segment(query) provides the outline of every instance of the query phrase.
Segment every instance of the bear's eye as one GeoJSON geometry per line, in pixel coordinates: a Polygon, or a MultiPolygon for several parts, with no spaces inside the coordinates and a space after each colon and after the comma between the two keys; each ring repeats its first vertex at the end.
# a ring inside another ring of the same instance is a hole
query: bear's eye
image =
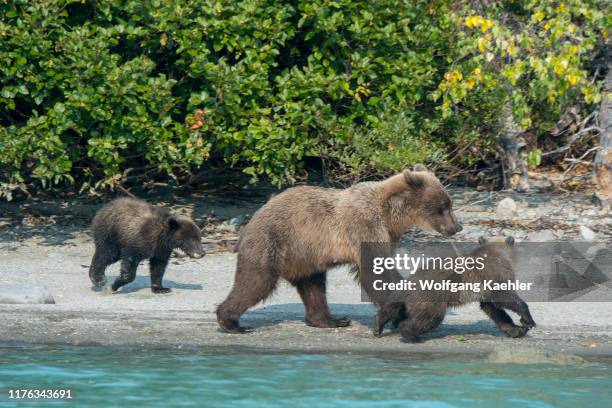
{"type": "Polygon", "coordinates": [[[444,208],[438,208],[437,212],[440,216],[444,214],[444,208]]]}

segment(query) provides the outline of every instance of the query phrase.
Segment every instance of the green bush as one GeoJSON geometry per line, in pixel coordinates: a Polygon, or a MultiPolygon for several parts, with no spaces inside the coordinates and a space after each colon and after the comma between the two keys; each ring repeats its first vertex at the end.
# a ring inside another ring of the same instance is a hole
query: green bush
{"type": "Polygon", "coordinates": [[[347,1],[197,0],[178,2],[167,0],[137,1],[1,0],[0,9],[0,194],[8,195],[19,184],[47,187],[74,184],[84,188],[115,187],[130,169],[155,169],[174,177],[188,173],[208,160],[221,159],[255,177],[265,176],[280,184],[302,176],[304,157],[323,157],[347,173],[388,172],[411,164],[455,159],[457,149],[469,145],[474,153],[459,155],[457,163],[467,167],[493,151],[499,132],[499,107],[509,102],[518,124],[545,133],[567,104],[598,102],[598,84],[592,82],[586,64],[607,37],[611,19],[604,12],[604,1],[529,1],[495,2],[482,12],[472,10],[469,2],[439,1],[347,1]]]}

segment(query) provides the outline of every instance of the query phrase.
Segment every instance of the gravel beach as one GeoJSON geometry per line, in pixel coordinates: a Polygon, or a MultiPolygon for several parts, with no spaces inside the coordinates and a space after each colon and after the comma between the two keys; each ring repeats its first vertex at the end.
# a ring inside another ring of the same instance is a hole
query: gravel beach
{"type": "MultiPolygon", "coordinates": [[[[0,284],[44,284],[53,296],[56,304],[1,304],[0,344],[18,343],[196,348],[205,347],[228,350],[247,349],[273,351],[397,353],[429,352],[452,353],[483,353],[501,346],[515,348],[520,359],[520,348],[534,348],[581,355],[612,356],[612,302],[529,303],[537,326],[523,339],[510,339],[501,334],[475,304],[449,312],[442,326],[425,336],[426,341],[418,344],[401,344],[398,332],[387,331],[381,339],[371,335],[373,308],[370,304],[361,302],[359,289],[346,268],[333,269],[328,275],[328,294],[333,314],[349,316],[354,322],[349,328],[319,329],[305,326],[303,306],[295,290],[283,282],[273,296],[243,316],[243,324],[255,327],[255,332],[242,335],[226,334],[219,331],[215,318],[215,308],[226,296],[232,285],[236,255],[230,251],[212,250],[202,259],[172,258],[163,281],[173,292],[166,295],[154,295],[149,288],[148,265],[141,264],[136,281],[115,294],[92,291],[87,272],[93,249],[86,220],[99,204],[66,203],[58,200],[34,205],[4,204],[0,209],[0,284]],[[59,215],[53,216],[54,207],[59,215]]],[[[496,203],[508,195],[469,192],[456,189],[453,194],[464,229],[458,240],[475,240],[477,235],[499,233],[516,235],[519,240],[529,240],[530,233],[564,239],[579,239],[581,224],[597,232],[599,240],[610,242],[610,216],[597,214],[586,198],[576,195],[568,197],[533,194],[516,198],[520,213],[511,221],[496,221],[496,203]]],[[[227,219],[242,214],[250,214],[264,201],[260,198],[249,205],[237,205],[222,218],[227,219]]],[[[207,238],[218,236],[220,230],[235,235],[221,218],[207,238]]],[[[196,209],[182,203],[173,205],[175,210],[196,214],[196,209]]],[[[196,218],[213,219],[220,211],[199,211],[196,218]]],[[[119,264],[114,264],[106,271],[110,282],[118,274],[119,264]]],[[[415,231],[406,239],[437,239],[415,231]]],[[[230,246],[231,240],[216,239],[230,246]]]]}

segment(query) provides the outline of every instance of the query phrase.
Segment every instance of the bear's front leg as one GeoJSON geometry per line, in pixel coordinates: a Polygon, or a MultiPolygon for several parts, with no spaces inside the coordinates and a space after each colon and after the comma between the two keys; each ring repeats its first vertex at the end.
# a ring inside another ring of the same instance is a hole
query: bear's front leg
{"type": "Polygon", "coordinates": [[[405,306],[403,302],[390,302],[380,306],[374,319],[374,325],[373,332],[374,336],[379,337],[381,336],[387,323],[391,321],[395,329],[398,328],[400,324],[406,317],[405,306]]]}
{"type": "Polygon", "coordinates": [[[514,312],[520,316],[520,322],[523,327],[528,330],[536,326],[536,324],[532,317],[528,306],[520,297],[515,291],[510,291],[504,294],[504,302],[495,302],[496,307],[510,310],[514,312]]]}
{"type": "Polygon", "coordinates": [[[499,330],[513,338],[523,337],[527,332],[528,328],[526,327],[515,325],[511,317],[502,309],[492,302],[481,302],[480,306],[481,310],[489,316],[495,323],[499,330]]]}
{"type": "Polygon", "coordinates": [[[91,262],[89,272],[89,276],[94,290],[99,290],[105,286],[107,281],[105,274],[105,270],[108,265],[117,261],[119,257],[108,249],[106,248],[99,248],[97,247],[91,262]]]}
{"type": "Polygon", "coordinates": [[[417,323],[409,318],[404,320],[399,324],[400,334],[400,341],[406,343],[418,343],[424,341],[418,336],[424,332],[419,328],[417,323]]]}
{"type": "Polygon", "coordinates": [[[156,257],[150,259],[150,266],[151,288],[152,292],[156,294],[165,294],[171,292],[171,288],[166,288],[162,286],[162,281],[164,273],[168,263],[168,258],[154,258],[156,257]]]}

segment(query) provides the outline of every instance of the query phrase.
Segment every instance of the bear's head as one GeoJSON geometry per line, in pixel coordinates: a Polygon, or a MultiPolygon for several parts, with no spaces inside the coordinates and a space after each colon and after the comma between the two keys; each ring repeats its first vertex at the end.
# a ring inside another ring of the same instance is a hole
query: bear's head
{"type": "Polygon", "coordinates": [[[502,236],[493,236],[488,238],[484,236],[480,236],[478,240],[480,246],[477,251],[482,254],[486,254],[487,262],[496,262],[496,269],[500,270],[509,268],[513,263],[515,239],[511,236],[506,237],[502,236]]]}
{"type": "Polygon", "coordinates": [[[168,219],[168,224],[170,235],[170,241],[173,248],[179,248],[186,253],[189,257],[196,258],[200,258],[204,256],[205,252],[202,246],[201,239],[201,232],[197,225],[189,218],[171,215],[168,219]]]}
{"type": "Polygon", "coordinates": [[[407,227],[411,224],[417,224],[423,229],[429,232],[435,231],[444,235],[451,236],[463,229],[453,212],[451,198],[436,176],[422,165],[417,165],[411,170],[404,170],[402,174],[403,178],[403,184],[399,190],[390,196],[391,213],[407,227]]]}

